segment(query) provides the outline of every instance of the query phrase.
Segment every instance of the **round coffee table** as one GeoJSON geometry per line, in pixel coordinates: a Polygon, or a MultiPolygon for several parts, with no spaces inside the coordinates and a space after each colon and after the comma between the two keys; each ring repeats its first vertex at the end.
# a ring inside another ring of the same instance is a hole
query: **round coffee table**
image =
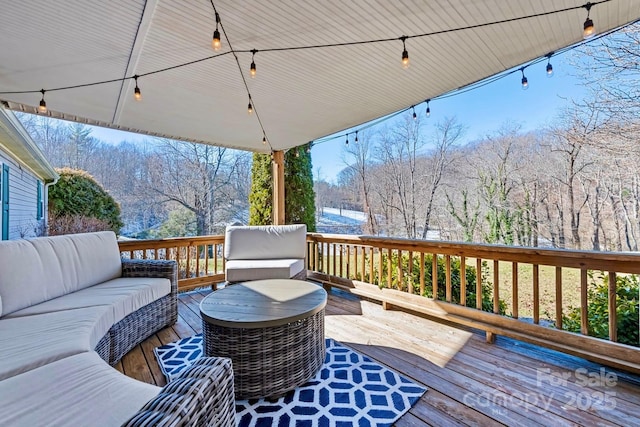
{"type": "Polygon", "coordinates": [[[285,279],[274,279],[237,283],[211,293],[201,301],[200,310],[203,321],[203,347],[205,356],[229,357],[233,362],[234,380],[236,399],[267,397],[276,397],[304,383],[314,376],[325,360],[324,313],[328,294],[322,287],[304,281],[285,279]]]}

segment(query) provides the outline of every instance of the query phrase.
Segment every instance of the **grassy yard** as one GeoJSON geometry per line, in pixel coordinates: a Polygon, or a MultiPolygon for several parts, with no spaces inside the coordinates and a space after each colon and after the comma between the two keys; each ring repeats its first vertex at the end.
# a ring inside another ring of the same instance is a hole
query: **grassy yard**
{"type": "MultiPolygon", "coordinates": [[[[539,266],[539,275],[540,318],[547,318],[553,320],[555,316],[555,267],[549,266],[539,266]]],[[[533,317],[533,266],[528,264],[518,265],[518,305],[519,317],[533,317]]],[[[580,269],[562,268],[562,298],[563,314],[567,313],[569,307],[575,307],[580,305],[580,269]]],[[[508,262],[499,262],[499,291],[500,297],[507,305],[507,314],[511,314],[513,310],[512,274],[512,264],[508,262]]],[[[488,279],[491,284],[493,280],[493,262],[488,262],[488,279]]]]}
{"type": "MultiPolygon", "coordinates": [[[[540,319],[555,320],[555,267],[549,266],[539,266],[539,273],[540,319]]],[[[533,267],[529,264],[518,264],[518,314],[520,318],[533,318],[533,267]]],[[[563,314],[568,313],[568,308],[579,306],[580,300],[580,269],[562,268],[562,298],[563,314]]],[[[513,312],[512,269],[512,262],[499,262],[499,296],[507,305],[506,313],[510,316],[513,312]]],[[[356,267],[360,273],[361,265],[361,254],[358,258],[357,264],[352,252],[350,257],[343,256],[343,274],[346,275],[348,263],[351,278],[355,277],[354,272],[356,267]]],[[[488,261],[484,274],[487,281],[493,284],[493,261],[488,261]]],[[[325,256],[325,262],[330,272],[333,273],[333,255],[325,256]]],[[[476,259],[467,258],[466,266],[475,266],[476,259]]],[[[340,276],[340,257],[336,256],[336,269],[340,276]]],[[[376,253],[374,260],[374,267],[378,268],[378,258],[376,253]]]]}

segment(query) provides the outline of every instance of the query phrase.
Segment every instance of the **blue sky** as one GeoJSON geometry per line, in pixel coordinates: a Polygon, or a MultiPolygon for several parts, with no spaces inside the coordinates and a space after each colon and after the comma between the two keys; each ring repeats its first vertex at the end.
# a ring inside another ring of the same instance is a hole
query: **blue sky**
{"type": "MultiPolygon", "coordinates": [[[[455,116],[459,122],[467,128],[463,143],[476,140],[496,131],[506,122],[519,123],[525,131],[541,127],[552,122],[571,99],[580,100],[585,96],[585,90],[580,81],[573,76],[574,71],[568,60],[573,53],[566,53],[550,58],[555,72],[552,77],[548,78],[545,71],[546,60],[528,67],[525,71],[530,87],[526,90],[521,89],[521,73],[517,72],[482,87],[444,99],[436,99],[430,102],[431,117],[423,121],[426,133],[439,119],[455,116]]],[[[334,183],[337,174],[346,166],[341,155],[344,145],[344,136],[315,145],[312,150],[314,176],[334,183]]],[[[106,142],[117,144],[122,141],[139,142],[153,138],[147,136],[102,128],[93,127],[92,135],[106,142]]],[[[422,104],[415,108],[418,114],[424,114],[426,106],[422,104]]],[[[378,126],[393,125],[393,118],[378,126]]]]}

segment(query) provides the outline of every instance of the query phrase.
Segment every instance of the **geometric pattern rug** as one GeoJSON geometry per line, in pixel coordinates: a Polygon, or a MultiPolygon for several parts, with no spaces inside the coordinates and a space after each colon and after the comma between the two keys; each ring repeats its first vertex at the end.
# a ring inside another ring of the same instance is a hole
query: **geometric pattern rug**
{"type": "MultiPolygon", "coordinates": [[[[255,399],[236,401],[236,424],[241,427],[300,426],[338,427],[359,426],[390,426],[416,403],[428,389],[411,381],[349,348],[331,339],[326,339],[327,354],[324,363],[317,374],[305,384],[293,390],[276,400],[255,399]]],[[[198,335],[153,349],[161,369],[169,381],[176,376],[202,354],[202,335],[198,335]]]]}

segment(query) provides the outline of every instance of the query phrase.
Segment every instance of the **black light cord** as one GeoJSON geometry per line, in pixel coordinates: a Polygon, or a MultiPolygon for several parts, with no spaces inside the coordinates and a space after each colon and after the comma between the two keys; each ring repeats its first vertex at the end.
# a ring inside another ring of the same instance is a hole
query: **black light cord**
{"type": "MultiPolygon", "coordinates": [[[[262,121],[260,117],[258,109],[255,102],[252,98],[247,82],[241,67],[237,52],[233,50],[230,40],[223,25],[222,21],[220,21],[219,24],[223,34],[229,46],[230,51],[233,55],[249,99],[249,106],[251,106],[252,110],[255,115],[261,129],[263,136],[262,142],[267,141],[266,142],[270,149],[270,151],[274,151],[262,121]]],[[[210,0],[212,7],[217,17],[218,13],[213,1],[214,0],[210,0]]]]}
{"type": "MultiPolygon", "coordinates": [[[[46,92],[60,91],[125,81],[131,79],[144,77],[184,67],[217,58],[232,53],[238,66],[248,98],[252,99],[247,82],[241,67],[237,54],[242,53],[273,52],[303,50],[350,46],[397,41],[405,41],[412,38],[421,38],[501,24],[566,12],[584,8],[588,10],[593,6],[611,1],[612,0],[602,0],[581,5],[518,17],[460,27],[412,35],[405,35],[398,37],[336,43],[258,49],[234,50],[223,26],[213,1],[209,0],[216,15],[216,24],[219,25],[229,46],[229,51],[168,67],[126,77],[47,89],[46,92]]],[[[525,66],[501,74],[487,79],[483,79],[430,99],[443,99],[470,91],[494,82],[537,63],[546,58],[550,59],[550,53],[542,58],[538,58],[525,66]]],[[[388,120],[415,107],[413,105],[357,128],[363,130],[375,125],[384,120],[388,120]]],[[[269,141],[254,101],[252,100],[253,109],[263,134],[263,138],[269,143],[269,147],[273,150],[269,141]]],[[[41,93],[44,89],[38,90],[10,91],[0,91],[0,95],[41,93]]],[[[311,141],[313,145],[348,136],[348,133],[311,141]]],[[[584,44],[584,41],[556,52],[552,55],[560,54],[584,44]]],[[[618,29],[600,35],[588,41],[596,40],[618,29]]],[[[628,25],[634,24],[640,20],[636,20],[628,25]]]]}

